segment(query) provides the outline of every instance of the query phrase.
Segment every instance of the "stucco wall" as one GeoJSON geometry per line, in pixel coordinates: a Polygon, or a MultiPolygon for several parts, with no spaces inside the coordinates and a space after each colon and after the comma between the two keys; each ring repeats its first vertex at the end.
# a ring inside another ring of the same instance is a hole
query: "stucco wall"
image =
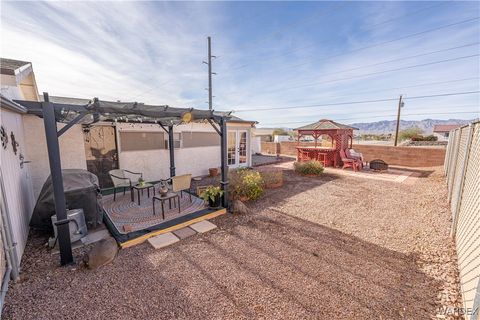
{"type": "Polygon", "coordinates": [[[261,152],[261,138],[258,136],[251,135],[251,148],[252,154],[262,153],[261,152]]]}
{"type": "MultiPolygon", "coordinates": [[[[30,170],[32,177],[33,191],[36,200],[45,180],[50,175],[50,171],[46,141],[43,122],[43,119],[32,115],[24,115],[23,118],[25,135],[26,149],[26,160],[32,161],[30,165],[30,170]]],[[[82,128],[81,125],[74,125],[62,135],[59,139],[61,158],[62,169],[86,169],[86,160],[82,128]]],[[[58,124],[59,129],[65,125],[58,124]]]]}
{"type": "MultiPolygon", "coordinates": [[[[137,172],[142,172],[145,179],[151,181],[170,177],[169,150],[163,150],[121,151],[120,142],[118,147],[119,155],[119,167],[125,169],[137,172]]],[[[194,176],[204,175],[208,174],[208,169],[214,167],[220,167],[221,161],[220,146],[203,147],[183,148],[175,149],[175,157],[176,175],[190,173],[194,176]]],[[[120,141],[120,132],[131,131],[150,131],[165,132],[159,126],[144,124],[128,124],[122,123],[117,125],[117,141],[120,141]]],[[[192,123],[184,125],[174,126],[174,132],[182,132],[184,135],[190,132],[212,132],[216,133],[209,124],[192,123]]],[[[249,165],[251,160],[251,151],[248,147],[250,143],[250,129],[252,127],[248,124],[229,124],[227,129],[244,129],[248,131],[247,138],[247,148],[249,165]]]]}
{"type": "MultiPolygon", "coordinates": [[[[42,119],[32,115],[23,115],[25,129],[26,159],[33,162],[30,164],[34,196],[36,200],[46,179],[50,173],[44,129],[42,119]]],[[[169,150],[122,151],[119,142],[119,167],[133,171],[142,172],[147,180],[156,180],[170,177],[169,160],[169,150]]],[[[190,173],[196,176],[208,174],[208,168],[220,166],[220,146],[213,146],[209,147],[200,147],[175,149],[176,174],[190,173]]],[[[87,169],[82,127],[79,125],[75,125],[59,138],[62,164],[63,169],[75,168],[82,169],[87,169]]],[[[119,132],[124,131],[164,131],[157,125],[135,124],[117,124],[117,138],[120,142],[119,132]]],[[[186,134],[190,132],[216,132],[209,124],[192,123],[184,125],[174,126],[174,131],[186,134]]],[[[229,124],[228,129],[246,129],[250,133],[250,124],[229,124]]],[[[251,159],[251,151],[247,147],[249,166],[251,159]]],[[[248,144],[250,144],[250,134],[247,133],[248,144]]],[[[58,124],[59,129],[64,124],[58,124]]]]}

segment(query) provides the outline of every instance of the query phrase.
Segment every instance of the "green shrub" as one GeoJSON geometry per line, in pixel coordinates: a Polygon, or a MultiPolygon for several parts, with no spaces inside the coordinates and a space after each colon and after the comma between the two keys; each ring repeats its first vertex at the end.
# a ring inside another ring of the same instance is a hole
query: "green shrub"
{"type": "Polygon", "coordinates": [[[230,172],[229,183],[229,190],[230,194],[233,199],[244,198],[250,200],[255,200],[259,198],[263,193],[263,180],[259,172],[255,171],[251,169],[238,169],[230,172]]]}
{"type": "Polygon", "coordinates": [[[418,135],[411,138],[412,141],[437,141],[438,139],[439,138],[433,135],[426,136],[418,135]]]}
{"type": "Polygon", "coordinates": [[[318,161],[312,160],[311,161],[301,162],[295,162],[294,164],[294,168],[297,173],[303,175],[320,175],[324,170],[322,163],[318,161]]]}
{"type": "Polygon", "coordinates": [[[413,139],[411,138],[414,137],[421,135],[423,131],[420,128],[416,127],[410,127],[410,128],[402,130],[399,133],[399,140],[401,141],[413,139]]]}
{"type": "Polygon", "coordinates": [[[269,186],[281,186],[283,183],[283,170],[279,169],[272,169],[268,168],[270,169],[259,169],[259,172],[263,180],[264,186],[265,188],[269,188],[269,186]]]}

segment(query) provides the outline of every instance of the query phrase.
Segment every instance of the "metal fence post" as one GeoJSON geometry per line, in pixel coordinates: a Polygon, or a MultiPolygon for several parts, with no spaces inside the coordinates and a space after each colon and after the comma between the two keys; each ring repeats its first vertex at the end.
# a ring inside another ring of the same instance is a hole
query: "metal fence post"
{"type": "Polygon", "coordinates": [[[450,168],[448,176],[448,202],[450,203],[452,196],[453,187],[455,179],[455,172],[456,172],[455,168],[457,165],[458,156],[460,147],[461,133],[461,129],[456,129],[455,134],[454,143],[455,143],[452,147],[452,156],[450,168]]]}
{"type": "Polygon", "coordinates": [[[175,154],[174,138],[173,125],[169,125],[168,128],[168,145],[169,149],[170,169],[170,176],[172,177],[176,175],[175,161],[174,152],[175,154]]]}
{"type": "Polygon", "coordinates": [[[229,203],[228,198],[228,169],[227,148],[228,132],[226,119],[224,118],[220,119],[221,142],[221,179],[222,179],[221,183],[223,191],[223,197],[222,204],[224,208],[228,208],[229,203]]]}
{"type": "Polygon", "coordinates": [[[444,176],[447,177],[448,177],[448,172],[450,168],[450,163],[451,155],[452,151],[451,151],[453,143],[455,130],[454,132],[453,130],[449,136],[446,152],[444,162],[444,176]]]}

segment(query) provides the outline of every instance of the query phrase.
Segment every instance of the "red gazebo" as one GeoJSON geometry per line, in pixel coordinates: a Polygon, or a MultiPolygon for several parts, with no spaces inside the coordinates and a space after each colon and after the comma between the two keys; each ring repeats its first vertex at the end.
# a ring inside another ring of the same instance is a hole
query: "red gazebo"
{"type": "Polygon", "coordinates": [[[341,124],[331,120],[323,119],[317,122],[294,129],[297,133],[297,161],[317,160],[323,163],[324,167],[331,166],[337,167],[340,162],[340,151],[352,147],[353,137],[353,130],[358,130],[358,129],[347,125],[341,124]],[[327,146],[318,145],[318,140],[320,137],[325,135],[329,137],[331,141],[331,145],[327,147],[327,146]],[[314,144],[308,143],[303,143],[300,141],[303,136],[312,136],[314,139],[314,144]]]}

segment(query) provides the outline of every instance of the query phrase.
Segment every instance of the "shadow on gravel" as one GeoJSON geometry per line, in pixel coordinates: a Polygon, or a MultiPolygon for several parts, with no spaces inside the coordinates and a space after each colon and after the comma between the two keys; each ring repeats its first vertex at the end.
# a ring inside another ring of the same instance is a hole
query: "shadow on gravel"
{"type": "Polygon", "coordinates": [[[435,303],[437,289],[440,283],[420,271],[416,263],[416,257],[387,249],[333,229],[297,218],[278,211],[266,209],[266,212],[246,220],[228,232],[232,238],[230,244],[217,244],[213,236],[207,241],[216,252],[219,259],[233,263],[242,272],[250,273],[260,280],[263,286],[271,288],[277,293],[277,299],[288,305],[302,309],[308,316],[319,316],[326,319],[427,319],[436,313],[437,307],[435,303]]]}
{"type": "Polygon", "coordinates": [[[258,215],[224,216],[214,220],[219,228],[206,234],[193,236],[167,248],[156,251],[146,244],[120,251],[114,263],[92,272],[80,266],[59,267],[57,259],[42,246],[45,239],[30,239],[23,262],[22,281],[10,286],[4,311],[5,319],[73,319],[81,317],[100,319],[121,319],[144,318],[167,319],[178,318],[187,319],[198,318],[249,319],[253,318],[288,319],[308,318],[333,319],[428,319],[435,311],[435,294],[438,283],[418,270],[414,257],[389,250],[327,227],[292,217],[276,210],[267,209],[258,215]]]}
{"type": "Polygon", "coordinates": [[[390,168],[395,169],[417,174],[416,175],[416,177],[421,178],[426,178],[430,176],[430,175],[436,171],[432,170],[414,169],[412,168],[402,167],[390,166],[390,168]]]}
{"type": "Polygon", "coordinates": [[[58,256],[52,256],[44,246],[46,238],[30,237],[22,263],[22,281],[10,285],[3,314],[6,319],[73,319],[77,318],[112,319],[152,318],[156,319],[193,318],[240,319],[262,318],[279,319],[428,319],[436,313],[436,292],[441,283],[419,271],[415,256],[402,254],[365,241],[359,238],[325,226],[294,217],[276,208],[291,196],[317,188],[321,194],[322,186],[342,177],[327,173],[319,177],[302,177],[289,170],[285,170],[285,184],[282,188],[268,190],[260,205],[264,209],[253,215],[226,215],[213,220],[219,228],[206,234],[198,234],[161,250],[154,250],[147,244],[123,250],[113,263],[95,271],[90,271],[81,266],[58,267],[58,256]]]}
{"type": "MultiPolygon", "coordinates": [[[[267,189],[260,200],[265,206],[280,205],[284,202],[288,201],[288,199],[298,194],[320,187],[333,181],[345,177],[331,173],[324,173],[317,177],[302,176],[296,173],[292,169],[284,170],[283,169],[284,183],[281,188],[271,189],[267,189]]],[[[321,188],[319,188],[317,193],[321,194],[321,188]]]]}

